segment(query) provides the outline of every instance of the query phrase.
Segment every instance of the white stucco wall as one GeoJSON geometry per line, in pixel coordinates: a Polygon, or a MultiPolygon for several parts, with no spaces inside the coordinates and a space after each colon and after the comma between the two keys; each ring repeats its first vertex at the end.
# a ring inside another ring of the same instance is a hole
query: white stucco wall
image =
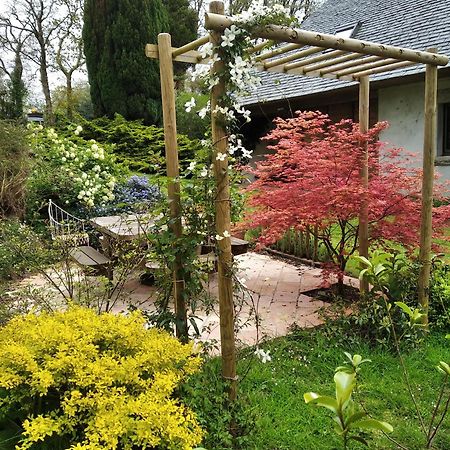
{"type": "MultiPolygon", "coordinates": [[[[421,157],[423,141],[424,113],[424,82],[384,88],[378,91],[378,119],[381,121],[389,121],[390,127],[382,133],[381,140],[397,147],[402,147],[411,152],[417,153],[419,157],[418,163],[421,164],[421,157]]],[[[450,102],[450,78],[439,79],[438,90],[438,103],[450,102]]],[[[442,179],[450,180],[450,165],[436,166],[436,171],[441,174],[442,179]]]]}

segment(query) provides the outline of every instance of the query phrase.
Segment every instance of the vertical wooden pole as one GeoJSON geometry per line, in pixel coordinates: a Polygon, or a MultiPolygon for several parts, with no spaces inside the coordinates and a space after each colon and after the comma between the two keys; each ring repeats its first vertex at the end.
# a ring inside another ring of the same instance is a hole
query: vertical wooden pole
{"type": "MultiPolygon", "coordinates": [[[[168,195],[170,207],[171,221],[172,232],[176,238],[174,245],[178,246],[177,240],[182,237],[181,205],[180,198],[179,170],[176,121],[175,96],[171,40],[170,34],[164,33],[158,34],[158,48],[160,67],[161,87],[165,141],[166,161],[168,181],[168,195]]],[[[188,337],[187,330],[187,310],[184,295],[184,282],[182,268],[182,259],[180,253],[177,248],[173,269],[173,293],[175,302],[176,324],[176,333],[178,338],[183,341],[187,341],[188,337]]]]}
{"type": "MultiPolygon", "coordinates": [[[[360,78],[359,83],[359,125],[361,133],[366,133],[369,128],[369,105],[370,83],[368,75],[360,78]]],[[[368,201],[366,193],[363,197],[359,218],[359,255],[368,258],[368,252],[369,246],[368,242],[369,238],[368,223],[368,201]]],[[[360,175],[363,188],[367,190],[369,183],[369,162],[368,147],[367,143],[364,143],[362,150],[360,175]]],[[[364,279],[360,281],[360,292],[362,294],[368,291],[368,282],[364,279]]]]}
{"type": "MultiPolygon", "coordinates": [[[[237,390],[236,363],[234,326],[234,306],[233,302],[232,261],[231,242],[230,238],[225,238],[217,242],[218,260],[219,304],[222,365],[222,376],[230,383],[229,396],[231,401],[235,401],[237,390]]],[[[224,126],[224,118],[214,113],[215,108],[220,105],[221,99],[226,93],[225,83],[221,81],[218,85],[214,86],[211,92],[211,113],[212,138],[214,147],[213,158],[216,183],[216,198],[215,202],[216,216],[216,228],[217,234],[223,236],[225,231],[230,232],[231,223],[230,204],[230,192],[228,170],[228,157],[220,159],[216,158],[219,153],[224,155],[228,152],[227,132],[224,126]]],[[[209,7],[210,13],[224,14],[224,4],[220,1],[211,1],[209,7]]],[[[223,61],[219,61],[213,64],[212,73],[220,73],[228,68],[224,67],[223,61]]],[[[211,32],[211,42],[215,45],[221,45],[221,32],[211,32]]]]}
{"type": "MultiPolygon", "coordinates": [[[[418,285],[418,294],[419,302],[425,312],[424,323],[428,324],[429,293],[429,289],[431,266],[432,221],[433,196],[434,166],[436,151],[437,129],[437,66],[428,64],[426,67],[425,82],[424,132],[423,163],[422,196],[421,226],[420,233],[420,248],[419,255],[420,269],[418,285]]],[[[427,49],[431,52],[437,52],[437,48],[427,49]]]]}

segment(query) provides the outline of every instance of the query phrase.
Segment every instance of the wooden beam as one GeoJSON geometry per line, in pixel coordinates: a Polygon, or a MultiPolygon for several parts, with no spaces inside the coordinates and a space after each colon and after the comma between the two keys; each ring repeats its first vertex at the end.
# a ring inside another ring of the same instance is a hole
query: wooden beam
{"type": "Polygon", "coordinates": [[[266,40],[258,44],[248,50],[248,53],[251,54],[257,53],[261,51],[265,48],[273,44],[271,43],[273,42],[266,40]]]}
{"type": "Polygon", "coordinates": [[[352,76],[355,80],[361,77],[363,77],[378,73],[387,72],[406,67],[418,64],[414,62],[403,61],[403,62],[392,63],[387,65],[384,65],[381,67],[371,69],[360,72],[354,73],[352,76]]]}
{"type": "Polygon", "coordinates": [[[320,73],[324,74],[332,72],[337,73],[342,70],[348,68],[368,63],[379,61],[384,58],[377,56],[373,56],[365,57],[361,55],[355,53],[360,59],[357,60],[353,60],[346,63],[339,64],[335,66],[328,68],[322,69],[320,73]]]}
{"type": "MultiPolygon", "coordinates": [[[[419,255],[420,269],[418,285],[418,294],[419,302],[425,313],[424,325],[428,325],[429,292],[431,265],[432,223],[433,195],[434,165],[436,151],[437,131],[437,67],[433,65],[427,65],[425,77],[425,95],[424,118],[424,135],[423,158],[422,193],[421,227],[420,232],[420,248],[419,255]]],[[[429,51],[438,51],[434,48],[429,51]]]]}
{"type": "Polygon", "coordinates": [[[289,44],[284,46],[283,46],[266,52],[260,55],[255,59],[258,61],[262,61],[273,57],[278,56],[287,52],[303,47],[303,45],[297,44],[289,44]]]}
{"type": "MultiPolygon", "coordinates": [[[[163,33],[158,35],[158,41],[160,69],[162,102],[166,156],[166,160],[168,183],[168,197],[170,206],[171,224],[172,231],[177,240],[183,235],[182,226],[179,175],[179,173],[175,96],[171,40],[170,34],[163,33]]],[[[177,252],[173,266],[173,291],[175,306],[176,320],[176,333],[178,338],[184,342],[188,341],[187,318],[187,311],[184,293],[184,281],[183,277],[181,252],[177,252]]]]}
{"type": "Polygon", "coordinates": [[[314,57],[304,59],[304,60],[289,64],[284,65],[284,71],[288,72],[293,69],[306,66],[315,63],[330,59],[336,57],[341,56],[347,52],[340,50],[333,50],[335,51],[327,52],[323,53],[314,57]]]}
{"type": "Polygon", "coordinates": [[[362,64],[357,66],[352,67],[345,70],[335,72],[338,76],[351,75],[368,70],[396,63],[398,62],[397,60],[390,58],[386,59],[383,59],[368,63],[365,60],[361,61],[362,64]]]}
{"type": "Polygon", "coordinates": [[[209,42],[209,36],[207,35],[198,39],[186,44],[181,47],[177,48],[172,51],[172,56],[174,57],[179,56],[191,50],[195,50],[199,48],[201,46],[209,42]]]}
{"type": "MultiPolygon", "coordinates": [[[[231,242],[230,237],[217,241],[218,265],[218,281],[219,299],[222,372],[223,377],[229,385],[229,399],[234,402],[237,392],[236,363],[236,355],[234,329],[234,315],[231,242]]],[[[223,118],[214,112],[215,108],[221,105],[222,98],[226,95],[226,84],[222,81],[211,89],[211,116],[212,138],[214,147],[213,156],[214,171],[216,182],[216,198],[215,202],[216,220],[216,233],[222,236],[225,231],[230,232],[231,226],[231,206],[228,167],[228,156],[222,160],[216,157],[219,153],[228,155],[227,131],[225,127],[223,118]]],[[[210,12],[224,15],[224,4],[220,1],[211,1],[209,7],[210,12]]],[[[222,35],[220,31],[215,31],[210,34],[211,42],[216,46],[220,44],[222,35]]],[[[214,63],[212,73],[220,73],[225,70],[224,62],[221,60],[214,63]]],[[[219,57],[221,50],[219,46],[219,57]]]]}
{"type": "MultiPolygon", "coordinates": [[[[344,38],[333,35],[308,31],[301,29],[297,29],[275,25],[268,25],[260,29],[254,33],[254,37],[273,40],[280,42],[286,42],[344,50],[348,52],[353,52],[370,55],[374,55],[404,61],[413,61],[419,63],[446,66],[449,60],[447,56],[409,49],[365,41],[349,38],[344,38]]],[[[209,30],[223,31],[234,23],[232,18],[210,13],[205,17],[205,27],[209,30]]]]}
{"type": "MultiPolygon", "coordinates": [[[[173,57],[173,61],[189,63],[194,64],[207,64],[209,59],[210,58],[203,59],[200,52],[195,50],[191,50],[180,55],[173,57]]],[[[145,48],[145,52],[147,57],[154,59],[159,59],[158,45],[151,44],[147,44],[145,48]]],[[[172,57],[175,50],[178,50],[172,46],[172,57]]]]}
{"type": "MultiPolygon", "coordinates": [[[[354,62],[355,59],[361,58],[361,55],[354,53],[346,54],[342,56],[326,60],[322,62],[314,64],[313,65],[304,67],[303,71],[305,72],[316,71],[335,66],[341,63],[349,61],[354,62]]],[[[333,72],[333,69],[329,70],[333,72]]]]}
{"type": "Polygon", "coordinates": [[[356,80],[351,76],[345,76],[339,77],[333,73],[329,73],[323,74],[320,70],[312,72],[304,72],[303,68],[294,69],[289,71],[290,72],[285,72],[284,66],[275,66],[267,69],[261,64],[259,64],[254,67],[259,71],[264,71],[268,72],[281,73],[287,75],[299,75],[318,78],[338,79],[342,81],[348,81],[353,82],[356,80]]]}
{"type": "MultiPolygon", "coordinates": [[[[369,241],[368,218],[369,212],[367,191],[369,184],[369,165],[368,142],[363,142],[361,152],[361,161],[360,174],[362,187],[366,192],[363,194],[361,207],[359,215],[359,255],[368,258],[369,254],[369,241]]],[[[359,78],[359,125],[361,133],[366,133],[369,129],[369,109],[370,87],[369,76],[359,78]]],[[[363,294],[368,292],[368,281],[363,278],[360,282],[360,292],[363,294]]]]}
{"type": "Polygon", "coordinates": [[[269,68],[284,64],[288,62],[309,56],[316,53],[324,51],[323,50],[323,48],[319,47],[312,47],[305,50],[297,52],[282,58],[278,58],[274,60],[269,62],[265,62],[264,65],[265,68],[269,68]]]}

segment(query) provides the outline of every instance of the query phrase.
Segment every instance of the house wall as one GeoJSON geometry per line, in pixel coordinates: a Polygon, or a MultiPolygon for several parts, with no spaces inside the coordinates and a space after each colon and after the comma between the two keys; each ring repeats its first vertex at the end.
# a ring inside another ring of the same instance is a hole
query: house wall
{"type": "MultiPolygon", "coordinates": [[[[378,119],[381,121],[388,121],[390,125],[388,129],[383,132],[381,136],[382,140],[393,146],[402,147],[411,152],[417,153],[419,158],[417,164],[421,165],[421,158],[423,142],[424,129],[424,82],[418,82],[399,86],[395,86],[384,88],[378,90],[378,119]]],[[[437,156],[436,171],[441,175],[442,179],[450,180],[450,157],[439,157],[440,140],[442,137],[442,131],[439,125],[438,134],[438,151],[437,156]]],[[[438,88],[438,103],[450,102],[450,77],[439,79],[438,88]]],[[[438,124],[440,118],[438,113],[438,124]]]]}

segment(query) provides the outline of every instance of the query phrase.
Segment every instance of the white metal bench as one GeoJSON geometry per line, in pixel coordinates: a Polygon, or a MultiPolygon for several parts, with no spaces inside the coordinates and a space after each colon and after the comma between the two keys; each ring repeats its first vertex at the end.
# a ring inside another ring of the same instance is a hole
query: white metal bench
{"type": "Polygon", "coordinates": [[[48,211],[51,235],[53,240],[67,251],[69,256],[78,264],[82,267],[96,269],[99,273],[104,274],[109,278],[112,278],[112,261],[105,255],[89,245],[89,236],[85,228],[85,221],[69,213],[57,205],[51,200],[49,200],[48,211]]]}

